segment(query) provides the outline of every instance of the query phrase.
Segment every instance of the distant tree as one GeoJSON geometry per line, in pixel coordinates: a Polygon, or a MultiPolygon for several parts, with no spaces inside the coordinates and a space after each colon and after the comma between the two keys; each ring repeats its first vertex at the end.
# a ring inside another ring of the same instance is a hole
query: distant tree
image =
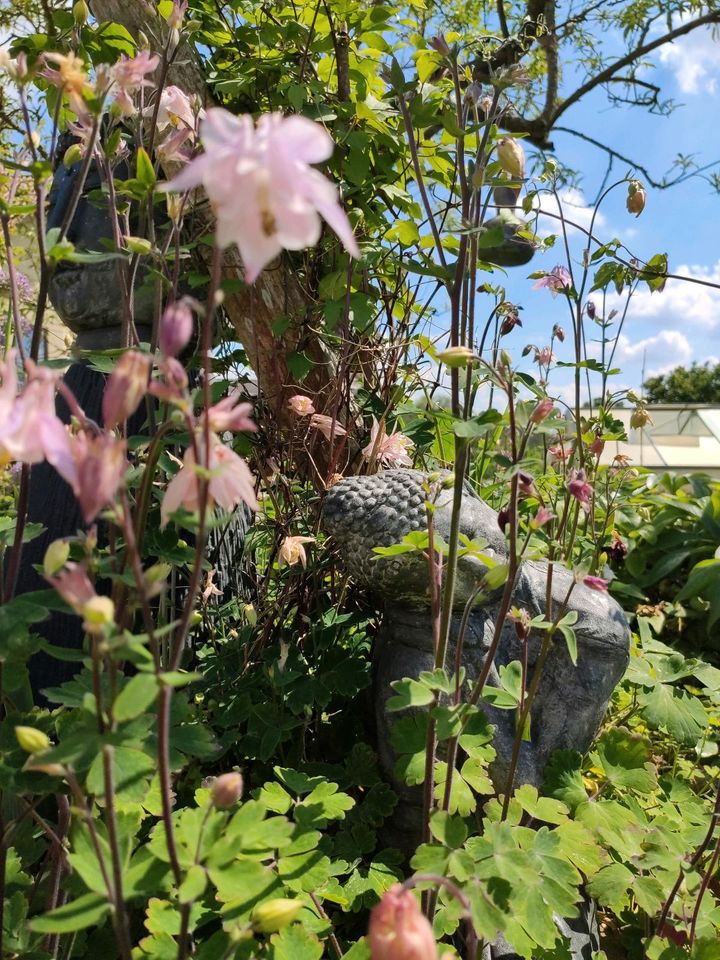
{"type": "Polygon", "coordinates": [[[694,363],[688,368],[680,366],[666,374],[650,378],[643,383],[648,402],[661,403],[707,403],[720,404],[720,363],[713,366],[708,363],[701,365],[694,363]]]}

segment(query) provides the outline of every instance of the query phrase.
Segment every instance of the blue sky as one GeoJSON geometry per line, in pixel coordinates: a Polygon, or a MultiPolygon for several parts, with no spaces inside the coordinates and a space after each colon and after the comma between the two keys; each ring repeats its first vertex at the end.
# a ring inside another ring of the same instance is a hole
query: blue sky
{"type": "MultiPolygon", "coordinates": [[[[639,161],[660,181],[678,153],[694,154],[699,166],[720,159],[720,43],[713,40],[710,29],[701,29],[679,40],[656,58],[653,81],[662,84],[663,95],[683,104],[668,117],[651,115],[640,109],[610,107],[602,89],[565,113],[561,123],[612,145],[620,152],[639,161]]],[[[646,259],[658,252],[668,253],[671,273],[690,274],[720,283],[720,198],[705,180],[694,178],[667,190],[649,188],[646,211],[637,219],[625,211],[625,189],[619,188],[604,204],[597,233],[602,239],[616,236],[639,257],[646,259]]],[[[632,302],[615,359],[622,372],[615,385],[638,388],[641,382],[643,361],[647,376],[695,361],[720,362],[720,291],[670,279],[663,293],[638,293],[632,302]]],[[[523,328],[508,336],[506,343],[516,357],[525,343],[546,344],[555,321],[569,329],[567,306],[560,296],[554,301],[546,290],[532,291],[533,281],[526,279],[530,270],[549,269],[563,261],[559,247],[534,259],[528,268],[516,268],[507,273],[508,298],[523,305],[523,328]]],[[[566,195],[568,217],[588,224],[590,212],[586,205],[593,201],[606,170],[607,156],[569,134],[556,133],[552,136],[559,159],[582,174],[581,192],[571,191],[566,195]]],[[[619,180],[627,171],[627,166],[617,161],[612,174],[619,180]]],[[[558,372],[553,384],[560,387],[571,378],[558,372]]],[[[578,261],[582,245],[580,236],[575,242],[575,255],[578,261]]],[[[571,359],[567,350],[559,349],[560,359],[571,359]]],[[[552,222],[545,218],[548,233],[552,222]]]]}

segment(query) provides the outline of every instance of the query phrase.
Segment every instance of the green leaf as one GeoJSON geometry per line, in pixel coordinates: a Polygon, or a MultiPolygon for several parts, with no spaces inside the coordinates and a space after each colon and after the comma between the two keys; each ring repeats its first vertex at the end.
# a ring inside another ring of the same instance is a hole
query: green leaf
{"type": "Polygon", "coordinates": [[[630,903],[630,891],[636,880],[635,875],[622,863],[612,863],[598,871],[589,881],[588,889],[592,896],[596,897],[600,903],[610,908],[614,913],[619,914],[630,903]]]}
{"type": "Polygon", "coordinates": [[[298,923],[285,928],[271,937],[272,951],[273,960],[320,960],[323,954],[323,946],[316,936],[308,932],[298,923]]]}
{"type": "Polygon", "coordinates": [[[708,718],[705,710],[700,700],[682,689],[664,683],[660,683],[641,697],[643,715],[650,725],[657,729],[662,729],[684,744],[693,745],[701,738],[707,726],[708,718]]]}
{"type": "Polygon", "coordinates": [[[33,918],[29,924],[31,931],[38,933],[70,933],[93,926],[97,926],[110,910],[110,906],[106,898],[96,893],[88,893],[75,900],[39,917],[33,918]]]}
{"type": "Polygon", "coordinates": [[[155,674],[139,673],[124,686],[113,705],[113,714],[117,722],[122,723],[142,715],[155,700],[158,694],[158,686],[155,674]]]}
{"type": "Polygon", "coordinates": [[[388,710],[393,711],[403,710],[412,707],[427,706],[435,700],[435,694],[432,687],[416,680],[408,678],[392,682],[391,686],[396,694],[388,700],[386,706],[388,710]]]}
{"type": "Polygon", "coordinates": [[[355,804],[355,800],[347,794],[338,791],[338,784],[330,782],[322,782],[296,806],[295,811],[296,822],[306,827],[321,827],[326,825],[329,820],[344,819],[346,811],[350,810],[355,804]]]}
{"type": "Polygon", "coordinates": [[[588,799],[582,776],[582,757],[580,753],[573,751],[556,751],[551,757],[545,769],[543,788],[543,792],[552,796],[565,803],[572,812],[580,805],[588,799]]]}
{"type": "Polygon", "coordinates": [[[149,156],[143,147],[138,147],[136,155],[136,161],[137,165],[136,176],[137,180],[149,191],[156,185],[156,177],[152,162],[149,156]]]}
{"type": "Polygon", "coordinates": [[[536,788],[527,783],[516,790],[515,795],[523,810],[533,818],[551,824],[561,824],[567,820],[569,811],[564,803],[545,797],[540,797],[536,788]]]}
{"type": "Polygon", "coordinates": [[[504,418],[501,413],[493,408],[486,411],[479,416],[469,420],[456,422],[454,426],[454,432],[456,437],[473,439],[485,436],[504,418]]]}
{"type": "Polygon", "coordinates": [[[621,726],[605,732],[596,745],[595,752],[608,779],[615,787],[631,789],[644,794],[651,793],[658,786],[655,768],[649,760],[650,754],[650,742],[638,734],[634,734],[621,726]]]}
{"type": "Polygon", "coordinates": [[[467,837],[467,828],[461,817],[452,816],[445,811],[437,811],[431,816],[430,827],[433,836],[445,846],[451,849],[456,849],[462,846],[467,837]]]}
{"type": "Polygon", "coordinates": [[[207,875],[206,871],[202,866],[195,864],[189,869],[178,890],[178,898],[181,904],[188,904],[198,899],[203,893],[207,884],[207,875]]]}

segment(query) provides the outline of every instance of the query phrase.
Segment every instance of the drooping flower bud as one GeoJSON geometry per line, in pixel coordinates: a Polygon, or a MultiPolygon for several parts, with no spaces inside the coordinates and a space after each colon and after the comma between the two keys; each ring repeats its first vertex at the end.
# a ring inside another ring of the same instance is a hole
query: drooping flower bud
{"type": "Polygon", "coordinates": [[[552,411],[554,405],[552,399],[545,397],[537,404],[530,417],[530,422],[537,424],[546,419],[552,411]]]}
{"type": "Polygon", "coordinates": [[[257,931],[263,933],[274,933],[294,922],[303,907],[303,902],[298,899],[276,898],[256,906],[253,910],[250,918],[253,928],[257,931]]]}
{"type": "Polygon", "coordinates": [[[641,182],[637,180],[629,181],[626,205],[628,211],[637,217],[643,212],[646,202],[646,192],[641,182]]]}
{"type": "Polygon", "coordinates": [[[81,160],[83,155],[81,146],[78,142],[70,145],[63,155],[63,166],[68,169],[81,160]]]}
{"type": "Polygon", "coordinates": [[[83,627],[88,633],[95,634],[99,634],[103,633],[105,627],[110,625],[114,622],[115,612],[114,604],[111,598],[106,596],[95,596],[84,605],[82,612],[84,619],[83,627]]]}
{"type": "Polygon", "coordinates": [[[596,316],[596,307],[594,301],[588,301],[586,304],[586,309],[588,316],[591,320],[594,320],[596,316]]]}
{"type": "Polygon", "coordinates": [[[211,793],[214,806],[219,809],[227,809],[231,807],[241,798],[243,791],[243,780],[242,775],[238,772],[234,771],[221,775],[214,780],[211,793]]]}
{"type": "Polygon", "coordinates": [[[70,551],[70,546],[67,540],[57,539],[52,542],[48,547],[45,553],[43,561],[43,573],[48,577],[55,575],[62,569],[68,559],[70,551]]]}
{"type": "Polygon", "coordinates": [[[645,406],[639,404],[630,417],[630,426],[634,429],[641,429],[648,425],[652,425],[653,421],[645,406]]]}
{"type": "Polygon", "coordinates": [[[440,34],[433,37],[428,41],[428,45],[437,52],[446,57],[450,55],[450,49],[444,34],[440,34]]]}
{"type": "Polygon", "coordinates": [[[517,312],[515,311],[511,311],[506,314],[500,326],[500,336],[504,336],[508,334],[517,326],[522,327],[522,322],[517,312]]]}
{"type": "Polygon", "coordinates": [[[563,327],[558,324],[553,325],[553,337],[562,343],[565,341],[565,333],[563,327]]]}
{"type": "Polygon", "coordinates": [[[449,368],[457,368],[464,367],[477,358],[473,350],[464,346],[453,346],[437,353],[436,357],[439,362],[444,364],[449,368]]]}
{"type": "Polygon", "coordinates": [[[77,26],[83,26],[88,21],[90,13],[89,8],[85,0],[79,0],[73,5],[72,10],[73,20],[77,26]]]}
{"type": "Polygon", "coordinates": [[[415,896],[400,884],[396,884],[387,891],[371,913],[368,934],[368,939],[372,960],[437,960],[437,947],[431,924],[422,912],[415,896]]]}
{"type": "Polygon", "coordinates": [[[498,141],[497,150],[497,159],[502,169],[514,179],[524,179],[525,173],[525,156],[523,148],[517,140],[511,137],[504,137],[498,141]]]}
{"type": "Polygon", "coordinates": [[[46,750],[51,746],[51,742],[48,736],[43,732],[35,728],[27,726],[15,726],[15,732],[16,738],[21,748],[30,754],[35,754],[40,753],[46,750]]]}
{"type": "Polygon", "coordinates": [[[188,344],[192,336],[194,328],[194,321],[192,312],[189,306],[183,299],[167,306],[160,321],[159,340],[159,348],[162,354],[167,357],[177,357],[188,344]]]}
{"type": "Polygon", "coordinates": [[[107,382],[104,393],[102,406],[105,429],[111,429],[124,421],[134,413],[147,391],[148,381],[152,360],[148,355],[131,350],[124,353],[113,370],[107,382]]]}

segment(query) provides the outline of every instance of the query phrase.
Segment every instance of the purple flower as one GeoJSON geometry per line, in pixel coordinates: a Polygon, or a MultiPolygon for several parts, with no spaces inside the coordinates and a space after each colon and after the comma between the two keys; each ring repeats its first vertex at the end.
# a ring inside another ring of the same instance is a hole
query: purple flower
{"type": "Polygon", "coordinates": [[[537,280],[533,285],[533,289],[548,289],[553,297],[556,297],[558,293],[568,290],[572,288],[572,278],[569,272],[565,267],[558,265],[543,277],[537,280]]]}
{"type": "MultiPolygon", "coordinates": [[[[16,288],[20,299],[29,300],[32,296],[32,287],[28,278],[22,272],[15,270],[15,278],[16,288]]],[[[0,268],[0,291],[5,292],[10,292],[10,279],[8,271],[4,268],[0,268]]]]}
{"type": "Polygon", "coordinates": [[[608,581],[600,577],[589,575],[584,577],[582,582],[588,587],[593,590],[601,592],[608,592],[608,581]]]}

